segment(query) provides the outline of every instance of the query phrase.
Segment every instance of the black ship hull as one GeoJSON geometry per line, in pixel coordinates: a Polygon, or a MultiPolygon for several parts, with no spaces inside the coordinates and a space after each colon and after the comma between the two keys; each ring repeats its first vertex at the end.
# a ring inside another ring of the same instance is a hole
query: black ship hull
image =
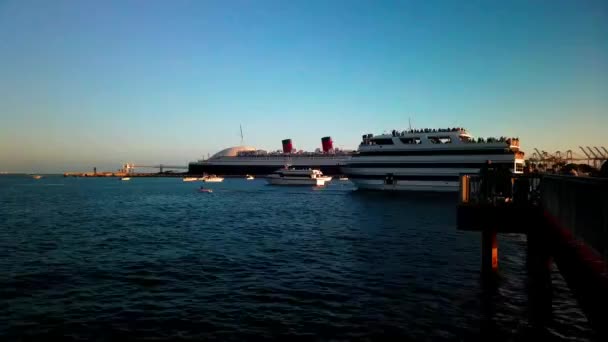
{"type": "MultiPolygon", "coordinates": [[[[196,163],[189,163],[188,173],[192,175],[212,174],[226,176],[264,175],[268,175],[281,168],[274,165],[223,165],[196,163]]],[[[340,165],[293,165],[293,167],[300,168],[309,168],[318,169],[326,175],[340,175],[342,174],[340,165]]]]}

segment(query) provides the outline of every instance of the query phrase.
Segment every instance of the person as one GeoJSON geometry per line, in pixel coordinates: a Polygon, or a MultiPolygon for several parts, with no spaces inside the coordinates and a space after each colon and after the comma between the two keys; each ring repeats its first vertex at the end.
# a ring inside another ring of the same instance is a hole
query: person
{"type": "Polygon", "coordinates": [[[482,198],[487,201],[494,193],[494,170],[491,159],[486,161],[486,162],[480,170],[480,176],[481,182],[480,187],[482,198]]]}
{"type": "Polygon", "coordinates": [[[512,196],[512,172],[506,164],[502,164],[496,171],[496,193],[501,195],[502,197],[509,198],[512,196]]]}
{"type": "Polygon", "coordinates": [[[601,177],[608,178],[608,161],[605,161],[601,167],[599,173],[599,177],[601,177]]]}
{"type": "Polygon", "coordinates": [[[530,175],[530,170],[528,166],[525,166],[523,171],[524,175],[516,179],[513,188],[513,201],[515,205],[525,204],[529,202],[530,185],[529,173],[530,175]]]}

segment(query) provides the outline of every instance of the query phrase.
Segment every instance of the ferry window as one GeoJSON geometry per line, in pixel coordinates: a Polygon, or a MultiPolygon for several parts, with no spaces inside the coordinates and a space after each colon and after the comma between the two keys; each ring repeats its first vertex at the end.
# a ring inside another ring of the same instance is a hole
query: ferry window
{"type": "Polygon", "coordinates": [[[523,172],[524,166],[522,163],[516,163],[515,166],[516,172],[523,172]]]}
{"type": "Polygon", "coordinates": [[[381,145],[391,145],[393,144],[393,140],[389,138],[385,139],[374,139],[372,140],[372,144],[381,145]]]}
{"type": "Polygon", "coordinates": [[[405,144],[421,144],[421,139],[418,137],[413,137],[411,138],[400,138],[401,142],[405,144]]]}
{"type": "Polygon", "coordinates": [[[452,142],[451,139],[451,137],[447,136],[429,136],[428,138],[431,143],[436,144],[448,144],[452,142]]]}

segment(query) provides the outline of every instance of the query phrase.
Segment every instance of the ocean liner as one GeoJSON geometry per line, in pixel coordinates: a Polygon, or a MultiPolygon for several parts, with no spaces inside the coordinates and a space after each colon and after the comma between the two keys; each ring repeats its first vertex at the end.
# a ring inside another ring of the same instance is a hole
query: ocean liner
{"type": "Polygon", "coordinates": [[[321,138],[322,148],[314,152],[297,151],[294,147],[291,139],[283,139],[282,144],[282,150],[269,152],[246,146],[231,147],[218,152],[207,159],[189,163],[189,173],[193,174],[242,175],[267,175],[288,165],[298,169],[305,168],[319,169],[325,175],[339,175],[341,169],[351,157],[354,152],[334,148],[331,137],[321,138]]]}

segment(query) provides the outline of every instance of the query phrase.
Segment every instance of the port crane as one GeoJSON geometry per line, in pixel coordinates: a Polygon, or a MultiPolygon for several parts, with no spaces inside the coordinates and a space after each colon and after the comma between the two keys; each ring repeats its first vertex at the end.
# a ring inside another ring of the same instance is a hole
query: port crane
{"type": "Polygon", "coordinates": [[[557,152],[552,153],[534,148],[534,152],[528,160],[542,169],[552,168],[556,165],[562,165],[572,163],[585,163],[599,169],[604,161],[608,160],[608,150],[602,146],[599,147],[595,146],[579,146],[580,151],[582,151],[583,155],[578,154],[571,150],[570,149],[564,152],[558,150],[557,152]]]}

